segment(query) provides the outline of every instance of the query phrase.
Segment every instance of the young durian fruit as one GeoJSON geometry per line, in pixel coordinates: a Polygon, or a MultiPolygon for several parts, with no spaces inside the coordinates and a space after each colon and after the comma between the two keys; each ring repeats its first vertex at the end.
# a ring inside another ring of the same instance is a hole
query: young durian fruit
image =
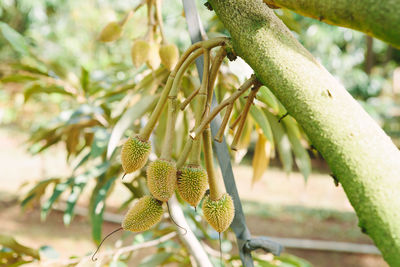
{"type": "Polygon", "coordinates": [[[126,174],[127,174],[142,168],[146,163],[149,155],[151,151],[151,145],[149,141],[144,141],[140,140],[138,136],[135,136],[128,139],[124,144],[122,148],[121,155],[122,166],[126,174]]]}
{"type": "Polygon", "coordinates": [[[207,195],[204,200],[202,208],[203,208],[203,213],[206,220],[216,231],[220,233],[225,231],[230,225],[233,219],[234,215],[234,205],[232,199],[230,195],[225,192],[220,199],[215,201],[211,200],[210,195],[207,195]]]}
{"type": "Polygon", "coordinates": [[[208,185],[208,179],[206,170],[199,165],[190,165],[190,164],[183,167],[179,170],[177,188],[179,193],[182,198],[192,206],[195,207],[197,206],[203,197],[207,189],[208,185]]]}
{"type": "Polygon", "coordinates": [[[179,51],[176,45],[174,44],[165,44],[161,46],[159,50],[159,55],[161,59],[162,64],[169,70],[172,71],[179,59],[179,51]]]}
{"type": "Polygon", "coordinates": [[[147,62],[150,56],[151,47],[149,43],[147,41],[141,40],[136,40],[133,44],[131,48],[131,55],[132,61],[135,67],[139,67],[146,62],[147,62]]]}
{"type": "Polygon", "coordinates": [[[146,231],[147,230],[160,221],[163,213],[162,202],[149,195],[146,195],[138,200],[129,210],[126,215],[122,223],[122,228],[129,231],[136,232],[146,231]]]}
{"type": "Polygon", "coordinates": [[[173,194],[176,187],[176,176],[177,170],[174,162],[167,160],[161,159],[157,159],[157,160],[149,164],[147,168],[147,182],[148,188],[151,194],[157,199],[161,201],[166,202],[173,194]]]}
{"type": "Polygon", "coordinates": [[[154,70],[160,67],[161,61],[159,54],[159,45],[155,42],[153,42],[150,44],[149,55],[146,62],[147,66],[153,70],[154,70]]]}
{"type": "Polygon", "coordinates": [[[104,27],[99,35],[98,39],[102,42],[111,42],[117,40],[121,36],[123,28],[119,22],[114,22],[116,21],[108,23],[105,27],[104,27]]]}

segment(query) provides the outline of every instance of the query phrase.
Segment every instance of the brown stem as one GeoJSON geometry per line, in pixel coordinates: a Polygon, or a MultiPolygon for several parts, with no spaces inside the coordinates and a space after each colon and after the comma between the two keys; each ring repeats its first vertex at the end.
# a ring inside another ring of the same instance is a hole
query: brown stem
{"type": "Polygon", "coordinates": [[[247,98],[247,101],[244,107],[242,112],[241,117],[238,128],[235,134],[234,139],[231,145],[231,150],[236,150],[237,145],[240,137],[244,128],[245,122],[249,111],[255,97],[261,85],[262,84],[258,83],[256,84],[255,84],[247,98]]]}

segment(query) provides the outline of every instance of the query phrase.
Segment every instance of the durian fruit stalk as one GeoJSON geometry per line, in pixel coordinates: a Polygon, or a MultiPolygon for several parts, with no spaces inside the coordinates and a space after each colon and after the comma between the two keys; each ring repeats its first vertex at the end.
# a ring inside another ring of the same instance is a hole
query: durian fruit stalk
{"type": "Polygon", "coordinates": [[[136,232],[146,231],[160,221],[163,213],[162,202],[149,195],[146,195],[138,200],[129,210],[126,215],[122,223],[122,228],[129,231],[136,232]]]}
{"type": "MultiPolygon", "coordinates": [[[[198,139],[193,142],[189,157],[189,164],[180,169],[178,177],[178,191],[182,198],[195,208],[203,197],[206,189],[207,189],[207,173],[200,165],[201,139],[198,139]]],[[[210,51],[204,48],[204,66],[202,82],[197,96],[195,108],[195,127],[198,127],[201,123],[204,114],[205,114],[207,98],[208,81],[209,75],[210,51]]],[[[180,164],[183,161],[179,161],[180,164]]]]}
{"type": "Polygon", "coordinates": [[[208,178],[209,185],[210,189],[210,193],[203,202],[203,213],[206,220],[216,231],[220,233],[225,231],[230,225],[234,217],[234,205],[232,199],[230,195],[226,193],[224,184],[222,178],[216,175],[214,170],[212,154],[211,133],[210,129],[208,127],[203,133],[203,137],[204,153],[208,178]]]}

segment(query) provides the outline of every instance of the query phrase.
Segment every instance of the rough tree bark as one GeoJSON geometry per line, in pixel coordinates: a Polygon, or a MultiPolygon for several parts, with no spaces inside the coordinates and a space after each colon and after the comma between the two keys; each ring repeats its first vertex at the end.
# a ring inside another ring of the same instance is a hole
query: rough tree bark
{"type": "Polygon", "coordinates": [[[235,51],[241,57],[253,68],[260,81],[269,87],[303,128],[315,147],[319,150],[342,185],[359,218],[359,225],[373,240],[382,253],[385,260],[392,266],[400,266],[400,153],[390,139],[373,120],[351,96],[339,82],[334,79],[293,36],[287,28],[261,0],[208,0],[216,13],[230,33],[235,51]]]}
{"type": "Polygon", "coordinates": [[[264,0],[265,3],[278,7],[284,7],[302,15],[318,19],[327,23],[350,28],[360,31],[389,43],[400,49],[400,0],[382,0],[378,1],[374,0],[264,0]]]}

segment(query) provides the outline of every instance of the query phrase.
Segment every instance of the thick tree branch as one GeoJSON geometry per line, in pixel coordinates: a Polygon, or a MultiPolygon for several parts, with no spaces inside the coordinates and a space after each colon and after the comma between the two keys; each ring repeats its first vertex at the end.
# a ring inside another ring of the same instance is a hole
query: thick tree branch
{"type": "Polygon", "coordinates": [[[374,241],[388,263],[393,266],[398,266],[400,258],[400,153],[390,139],[376,123],[338,82],[298,42],[287,28],[261,0],[209,0],[213,8],[232,36],[232,43],[236,53],[244,59],[254,70],[259,80],[269,87],[303,128],[315,147],[319,150],[342,185],[359,218],[360,226],[374,241]]]}
{"type": "Polygon", "coordinates": [[[360,31],[389,43],[400,49],[400,0],[313,0],[264,0],[264,2],[271,6],[282,7],[289,9],[304,16],[311,17],[330,24],[346,27],[360,31]]]}

